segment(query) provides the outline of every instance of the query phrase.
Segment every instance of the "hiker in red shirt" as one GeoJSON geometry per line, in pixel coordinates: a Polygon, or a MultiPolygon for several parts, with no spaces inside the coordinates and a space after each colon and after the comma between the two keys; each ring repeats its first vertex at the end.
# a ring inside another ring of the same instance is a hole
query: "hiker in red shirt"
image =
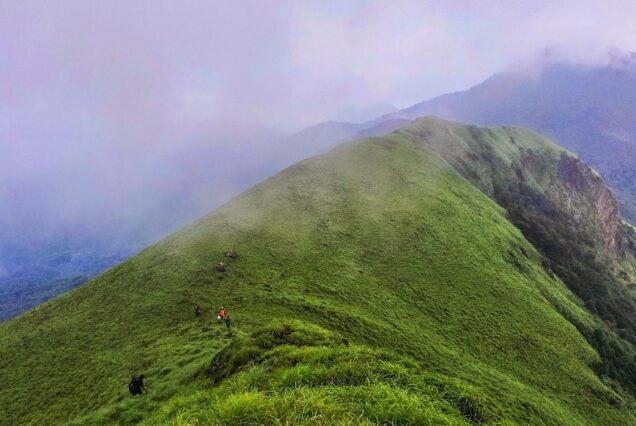
{"type": "Polygon", "coordinates": [[[225,319],[226,315],[226,312],[224,307],[221,307],[217,315],[217,322],[221,322],[225,319]]]}

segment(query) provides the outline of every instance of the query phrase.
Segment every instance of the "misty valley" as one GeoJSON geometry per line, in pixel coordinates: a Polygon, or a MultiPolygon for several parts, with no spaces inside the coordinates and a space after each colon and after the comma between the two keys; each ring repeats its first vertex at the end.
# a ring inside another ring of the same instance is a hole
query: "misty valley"
{"type": "Polygon", "coordinates": [[[636,52],[632,28],[636,5],[624,0],[537,3],[435,1],[373,2],[105,2],[72,0],[57,4],[6,1],[0,19],[0,298],[0,425],[635,425],[636,419],[636,52]]]}

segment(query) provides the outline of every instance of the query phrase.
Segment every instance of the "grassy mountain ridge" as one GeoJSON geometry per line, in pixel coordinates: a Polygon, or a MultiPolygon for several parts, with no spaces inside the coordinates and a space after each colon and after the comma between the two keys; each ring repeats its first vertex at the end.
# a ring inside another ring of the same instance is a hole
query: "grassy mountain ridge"
{"type": "Polygon", "coordinates": [[[547,63],[540,72],[533,75],[508,72],[495,74],[481,83],[467,90],[446,94],[414,105],[410,107],[374,120],[373,124],[391,118],[414,118],[429,115],[485,126],[512,125],[527,127],[546,135],[559,144],[577,153],[586,162],[601,172],[608,184],[618,196],[623,214],[631,221],[636,220],[636,190],[634,170],[636,166],[636,130],[632,118],[636,112],[635,94],[636,70],[631,56],[627,55],[623,59],[603,66],[589,66],[566,63],[547,63]]]}
{"type": "MultiPolygon", "coordinates": [[[[79,275],[85,281],[114,266],[152,242],[156,241],[173,229],[197,218],[230,197],[303,159],[326,151],[341,143],[362,137],[384,134],[401,126],[393,122],[367,129],[364,125],[342,122],[326,122],[309,127],[291,135],[281,134],[265,128],[212,128],[195,137],[192,142],[165,156],[149,153],[151,166],[140,172],[145,175],[146,186],[143,193],[117,212],[141,218],[137,221],[122,217],[114,224],[110,219],[90,225],[67,224],[53,226],[57,232],[47,232],[52,225],[46,223],[47,216],[35,215],[45,221],[32,223],[8,220],[15,216],[22,218],[30,215],[15,210],[16,206],[23,206],[29,211],[35,210],[37,206],[22,200],[23,194],[5,194],[5,199],[15,201],[2,207],[7,213],[4,225],[0,222],[0,286],[5,288],[0,307],[0,321],[4,321],[80,284],[79,275]],[[143,216],[139,209],[147,208],[143,216]],[[364,134],[359,134],[364,127],[364,134]]],[[[24,192],[31,194],[48,193],[49,187],[44,184],[24,192]]],[[[107,203],[96,217],[102,217],[103,211],[115,208],[107,203]]],[[[54,211],[54,207],[48,207],[47,211],[54,211]]]]}
{"type": "MultiPolygon", "coordinates": [[[[543,257],[511,223],[507,212],[461,173],[447,153],[460,153],[477,144],[477,136],[495,134],[496,153],[510,151],[508,129],[481,129],[453,124],[468,133],[450,146],[433,134],[446,132],[449,124],[438,120],[423,120],[390,135],[343,144],[325,155],[303,161],[240,195],[229,203],[85,285],[0,326],[0,368],[6,385],[0,389],[0,422],[101,424],[138,422],[187,424],[244,421],[276,423],[272,415],[285,414],[288,422],[377,421],[416,422],[415,413],[425,411],[429,418],[452,424],[476,422],[473,411],[486,423],[583,424],[628,424],[634,421],[632,396],[594,370],[600,355],[574,324],[613,333],[546,266],[543,257]],[[229,337],[218,326],[203,332],[213,309],[224,304],[237,324],[237,336],[229,337]],[[128,397],[125,386],[131,374],[145,371],[150,392],[141,399],[128,397]],[[215,267],[230,247],[240,253],[220,279],[215,267]],[[385,400],[395,397],[394,411],[373,412],[364,400],[385,400]],[[215,359],[238,368],[213,383],[215,359]],[[194,319],[191,304],[200,303],[209,310],[205,318],[194,319]],[[311,336],[290,340],[283,331],[292,319],[290,335],[311,336]],[[385,355],[386,366],[369,361],[385,355]],[[308,410],[290,400],[307,401],[308,410]]],[[[544,140],[520,131],[517,143],[535,149],[547,149],[544,140]]]]}

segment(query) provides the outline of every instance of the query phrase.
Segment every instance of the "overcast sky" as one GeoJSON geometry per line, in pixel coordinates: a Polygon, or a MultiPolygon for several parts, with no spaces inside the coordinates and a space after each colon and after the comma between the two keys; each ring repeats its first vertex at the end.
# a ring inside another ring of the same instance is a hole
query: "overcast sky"
{"type": "Polygon", "coordinates": [[[636,1],[539,1],[492,0],[388,1],[180,1],[0,0],[0,94],[2,102],[3,130],[19,121],[29,127],[66,127],[70,125],[116,129],[116,138],[152,137],[149,127],[161,134],[180,131],[174,125],[220,117],[233,120],[239,116],[292,130],[325,119],[350,105],[389,100],[402,107],[451,90],[462,89],[513,63],[527,61],[548,46],[586,56],[608,47],[636,50],[636,1]]]}
{"type": "MultiPolygon", "coordinates": [[[[100,197],[108,206],[123,186],[139,187],[145,183],[137,171],[154,157],[170,152],[203,132],[229,134],[228,129],[265,126],[289,132],[334,116],[349,106],[388,100],[400,108],[449,91],[464,89],[499,71],[513,68],[531,69],[546,48],[567,59],[588,62],[604,61],[606,49],[636,50],[636,2],[627,0],[581,1],[450,0],[428,1],[232,1],[0,0],[0,195],[7,206],[18,182],[38,177],[51,184],[43,190],[53,198],[73,193],[97,194],[97,181],[109,195],[100,197]],[[53,192],[53,181],[61,182],[53,192]]],[[[224,137],[220,150],[235,142],[224,137]]]]}

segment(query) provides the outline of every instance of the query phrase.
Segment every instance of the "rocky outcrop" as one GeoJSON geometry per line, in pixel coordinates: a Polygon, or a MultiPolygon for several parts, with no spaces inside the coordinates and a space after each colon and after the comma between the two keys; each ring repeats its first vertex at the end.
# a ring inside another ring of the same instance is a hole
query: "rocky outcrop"
{"type": "Polygon", "coordinates": [[[560,159],[558,165],[558,175],[565,188],[570,200],[580,201],[576,204],[570,202],[567,208],[577,215],[576,209],[593,208],[591,219],[587,214],[587,219],[597,220],[600,224],[604,240],[609,250],[616,256],[623,257],[626,249],[625,240],[622,236],[622,224],[617,201],[600,176],[594,172],[591,168],[577,158],[563,154],[560,159]]]}

